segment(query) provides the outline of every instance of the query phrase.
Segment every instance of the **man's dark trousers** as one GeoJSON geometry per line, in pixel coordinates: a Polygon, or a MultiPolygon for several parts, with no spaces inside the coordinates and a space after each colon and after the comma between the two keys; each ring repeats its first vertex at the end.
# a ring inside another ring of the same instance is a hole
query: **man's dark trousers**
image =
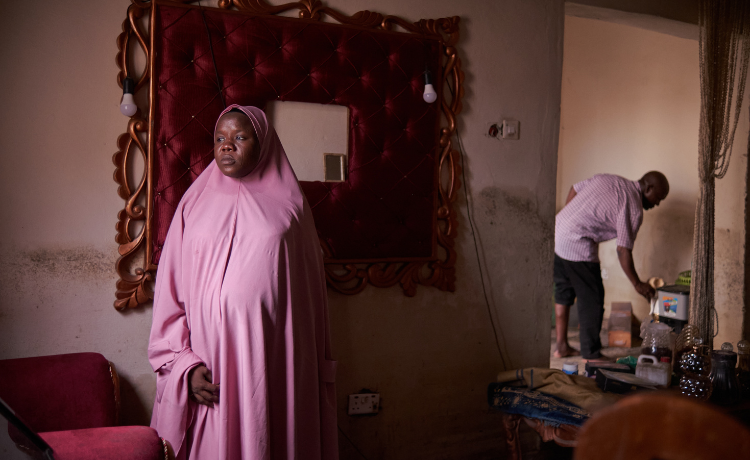
{"type": "Polygon", "coordinates": [[[602,280],[600,263],[594,262],[579,262],[564,260],[555,253],[554,265],[555,303],[570,307],[577,298],[577,301],[580,330],[581,356],[586,359],[595,359],[602,356],[600,351],[602,347],[600,335],[604,311],[604,289],[602,280]]]}

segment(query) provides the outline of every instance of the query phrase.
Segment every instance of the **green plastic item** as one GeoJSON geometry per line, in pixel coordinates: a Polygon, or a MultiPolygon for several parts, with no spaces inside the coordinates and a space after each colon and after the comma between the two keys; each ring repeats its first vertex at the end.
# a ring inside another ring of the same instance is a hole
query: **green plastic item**
{"type": "Polygon", "coordinates": [[[676,281],[675,282],[676,285],[681,285],[690,286],[691,284],[691,270],[687,270],[687,271],[680,272],[676,281]]]}
{"type": "Polygon", "coordinates": [[[618,364],[623,364],[627,365],[633,370],[635,370],[637,363],[637,357],[633,356],[625,356],[627,357],[622,357],[617,359],[616,362],[618,364]]]}

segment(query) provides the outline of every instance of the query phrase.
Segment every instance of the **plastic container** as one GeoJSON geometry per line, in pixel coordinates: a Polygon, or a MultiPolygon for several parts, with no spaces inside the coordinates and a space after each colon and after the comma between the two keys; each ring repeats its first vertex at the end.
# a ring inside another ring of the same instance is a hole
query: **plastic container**
{"type": "Polygon", "coordinates": [[[642,354],[638,358],[635,373],[636,377],[642,378],[660,386],[668,387],[671,381],[671,372],[672,374],[671,364],[667,362],[658,362],[655,356],[642,354]]]}
{"type": "Polygon", "coordinates": [[[645,355],[650,355],[656,357],[657,362],[663,362],[670,363],[672,358],[672,350],[670,346],[670,336],[671,328],[667,325],[663,323],[649,322],[651,323],[644,322],[641,326],[641,338],[643,339],[641,353],[645,355]]]}
{"type": "Polygon", "coordinates": [[[578,364],[574,362],[567,362],[569,363],[564,363],[562,369],[563,372],[569,375],[578,375],[578,364]]]}

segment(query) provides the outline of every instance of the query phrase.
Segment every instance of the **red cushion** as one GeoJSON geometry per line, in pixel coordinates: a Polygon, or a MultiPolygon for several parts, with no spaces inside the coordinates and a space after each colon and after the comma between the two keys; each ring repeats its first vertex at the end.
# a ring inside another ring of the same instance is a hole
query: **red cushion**
{"type": "Polygon", "coordinates": [[[163,444],[156,431],[152,428],[140,426],[127,426],[123,427],[98,428],[40,433],[40,435],[52,448],[56,460],[162,460],[166,458],[163,444]]]}
{"type": "MultiPolygon", "coordinates": [[[[116,407],[114,386],[108,361],[99,353],[75,353],[27,358],[0,360],[0,397],[33,429],[38,432],[90,428],[116,425],[116,407]]],[[[15,441],[14,430],[9,430],[15,441]]]]}
{"type": "MultiPolygon", "coordinates": [[[[436,240],[436,193],[439,104],[426,104],[422,98],[426,66],[438,77],[440,47],[437,41],[413,34],[361,29],[340,25],[269,16],[257,16],[206,10],[218,70],[224,87],[226,102],[264,107],[268,100],[296,101],[347,106],[350,110],[348,178],[344,183],[304,182],[300,183],[311,206],[320,238],[327,243],[334,260],[432,258],[436,240]]],[[[212,159],[212,133],[217,117],[223,108],[216,81],[216,74],[208,45],[208,35],[199,9],[189,7],[156,5],[155,60],[156,95],[155,108],[154,259],[157,263],[176,205],[189,186],[212,159]]]]}

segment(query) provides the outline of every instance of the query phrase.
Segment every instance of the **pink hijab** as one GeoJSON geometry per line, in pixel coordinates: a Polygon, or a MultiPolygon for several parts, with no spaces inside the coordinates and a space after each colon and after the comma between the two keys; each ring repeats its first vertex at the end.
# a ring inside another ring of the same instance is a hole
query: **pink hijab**
{"type": "Polygon", "coordinates": [[[213,160],[187,191],[178,206],[163,249],[155,289],[153,321],[147,356],[157,376],[157,391],[151,425],[174,446],[178,458],[242,460],[281,458],[338,459],[334,379],[336,363],[331,360],[326,288],[320,248],[311,212],[277,135],[260,108],[231,105],[221,115],[237,107],[250,118],[261,148],[258,163],[248,175],[240,179],[224,176],[213,160]],[[189,399],[188,372],[201,363],[211,370],[214,384],[220,385],[220,402],[210,409],[189,399]]]}

